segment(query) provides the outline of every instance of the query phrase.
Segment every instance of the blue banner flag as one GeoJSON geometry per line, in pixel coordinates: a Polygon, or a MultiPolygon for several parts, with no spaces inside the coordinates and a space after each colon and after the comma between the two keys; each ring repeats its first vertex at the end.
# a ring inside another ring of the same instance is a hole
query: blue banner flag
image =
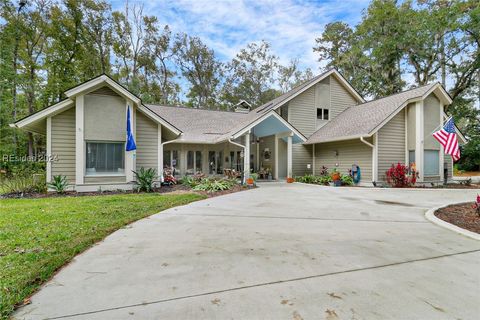
{"type": "Polygon", "coordinates": [[[130,106],[128,106],[127,113],[127,134],[126,151],[129,151],[136,150],[136,146],[132,131],[131,127],[130,114],[130,106]]]}

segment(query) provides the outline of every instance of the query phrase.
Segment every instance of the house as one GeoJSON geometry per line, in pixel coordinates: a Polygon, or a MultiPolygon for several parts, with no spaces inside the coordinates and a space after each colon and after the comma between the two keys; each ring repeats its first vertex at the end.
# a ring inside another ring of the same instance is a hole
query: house
{"type": "Polygon", "coordinates": [[[188,175],[200,172],[210,175],[223,175],[225,169],[234,169],[248,176],[251,171],[269,174],[275,179],[307,174],[319,174],[323,165],[346,174],[353,164],[361,168],[361,184],[368,185],[385,180],[385,172],[394,163],[415,163],[419,174],[419,182],[442,182],[445,168],[452,176],[452,162],[430,133],[440,126],[446,117],[444,111],[452,101],[445,89],[437,82],[379,99],[366,102],[338,71],[333,69],[319,75],[269,102],[254,109],[245,101],[240,101],[233,112],[144,104],[139,98],[106,75],[96,77],[65,92],[66,99],[16,122],[10,126],[46,135],[46,150],[52,161],[47,162],[47,182],[55,175],[66,175],[72,189],[79,191],[95,191],[99,189],[131,189],[134,184],[134,171],[142,167],[156,169],[161,180],[164,169],[174,169],[176,175],[188,175]],[[137,151],[125,151],[127,109],[131,110],[130,120],[137,147],[137,151]]]}

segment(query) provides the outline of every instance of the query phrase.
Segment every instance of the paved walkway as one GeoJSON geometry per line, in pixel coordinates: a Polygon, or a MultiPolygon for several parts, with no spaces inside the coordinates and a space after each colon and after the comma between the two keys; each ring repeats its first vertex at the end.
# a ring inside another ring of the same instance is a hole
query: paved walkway
{"type": "Polygon", "coordinates": [[[15,314],[18,319],[262,319],[423,319],[475,319],[480,313],[480,243],[432,224],[424,218],[425,210],[451,202],[472,200],[478,190],[409,190],[323,187],[298,184],[265,183],[257,189],[215,198],[172,209],[138,222],[111,235],[101,243],[79,256],[32,298],[32,303],[15,314]]]}

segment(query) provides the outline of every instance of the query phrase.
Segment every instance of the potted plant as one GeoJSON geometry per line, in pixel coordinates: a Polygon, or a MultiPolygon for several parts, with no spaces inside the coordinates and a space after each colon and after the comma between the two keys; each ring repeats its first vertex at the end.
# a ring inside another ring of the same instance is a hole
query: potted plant
{"type": "Polygon", "coordinates": [[[295,182],[295,179],[292,177],[287,177],[287,183],[291,183],[295,182]]]}
{"type": "Polygon", "coordinates": [[[251,173],[249,179],[247,179],[247,185],[248,183],[250,186],[250,183],[248,181],[248,180],[251,180],[251,185],[255,185],[257,181],[259,176],[258,173],[251,173]]]}
{"type": "Polygon", "coordinates": [[[334,186],[341,186],[341,176],[340,172],[338,172],[336,168],[332,170],[331,177],[334,184],[334,186]]]}

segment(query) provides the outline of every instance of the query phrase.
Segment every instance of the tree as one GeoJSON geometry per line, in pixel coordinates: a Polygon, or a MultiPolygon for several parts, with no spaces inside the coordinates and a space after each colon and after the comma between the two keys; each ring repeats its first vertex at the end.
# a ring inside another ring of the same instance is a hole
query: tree
{"type": "Polygon", "coordinates": [[[102,0],[102,1],[87,0],[83,5],[83,10],[85,11],[83,24],[84,28],[83,37],[83,43],[88,49],[84,51],[90,59],[88,59],[89,65],[92,69],[91,73],[100,71],[102,73],[111,73],[111,68],[110,57],[112,42],[112,22],[111,9],[110,5],[102,0]]]}
{"type": "Polygon", "coordinates": [[[241,100],[245,100],[255,107],[257,107],[268,101],[272,95],[266,95],[265,93],[270,90],[276,80],[275,75],[278,68],[278,57],[271,53],[270,44],[264,40],[259,43],[250,43],[243,49],[227,64],[226,69],[227,75],[223,89],[223,100],[230,106],[237,103],[241,100]]]}
{"type": "MultiPolygon", "coordinates": [[[[175,104],[179,102],[179,98],[180,86],[173,79],[176,73],[172,64],[174,61],[174,47],[172,39],[172,33],[169,27],[165,25],[162,30],[156,23],[151,23],[147,28],[147,36],[148,50],[151,57],[151,61],[154,61],[154,71],[152,74],[156,86],[158,86],[159,95],[156,99],[152,97],[157,102],[165,104],[175,104]]],[[[157,90],[153,90],[155,93],[157,90]]]]}
{"type": "Polygon", "coordinates": [[[214,51],[210,49],[197,37],[191,37],[185,34],[181,34],[177,36],[174,49],[177,62],[183,75],[189,83],[190,87],[187,96],[189,99],[187,104],[197,108],[202,107],[215,107],[217,104],[217,98],[216,94],[220,76],[221,69],[221,65],[214,56],[214,51]]]}
{"type": "Polygon", "coordinates": [[[279,65],[278,70],[278,83],[280,87],[281,92],[284,93],[299,85],[304,82],[309,80],[313,78],[312,69],[308,68],[303,71],[299,69],[299,63],[298,59],[290,60],[290,63],[286,66],[279,65]]]}

